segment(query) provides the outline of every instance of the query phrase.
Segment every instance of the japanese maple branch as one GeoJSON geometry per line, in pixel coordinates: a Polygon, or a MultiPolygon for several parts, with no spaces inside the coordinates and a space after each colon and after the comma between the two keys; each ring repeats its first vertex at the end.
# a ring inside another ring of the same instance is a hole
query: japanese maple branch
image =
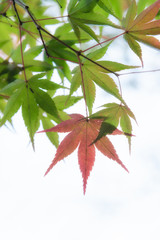
{"type": "Polygon", "coordinates": [[[40,26],[40,29],[46,33],[59,42],[74,52],[80,56],[81,56],[94,64],[100,67],[113,74],[116,76],[118,76],[120,75],[116,73],[105,67],[91,59],[84,55],[83,54],[81,51],[78,51],[73,48],[61,40],[56,37],[40,26]]]}
{"type": "MultiPolygon", "coordinates": [[[[22,30],[27,33],[33,38],[38,41],[40,40],[38,39],[33,35],[38,35],[39,37],[39,34],[34,32],[32,32],[26,29],[21,26],[21,30],[22,30]]],[[[75,63],[79,63],[71,60],[65,59],[59,57],[51,56],[49,53],[49,57],[52,58],[62,60],[71,62],[75,63]]],[[[16,23],[16,25],[12,25],[9,23],[5,23],[7,22],[0,21],[1,23],[10,25],[10,26],[15,28],[18,29],[19,29],[19,24],[18,27],[16,23]]],[[[15,24],[15,22],[11,19],[9,17],[7,18],[15,24]]],[[[25,22],[27,21],[23,22],[23,24],[27,23],[25,22]]],[[[46,48],[51,49],[49,47],[46,48]]],[[[48,36],[47,34],[46,37],[48,36]]],[[[50,35],[49,37],[51,38],[50,35]]]]}
{"type": "Polygon", "coordinates": [[[91,59],[84,55],[83,54],[81,51],[78,51],[73,48],[67,44],[56,37],[43,28],[41,27],[40,27],[43,32],[44,30],[44,32],[49,34],[53,38],[59,42],[64,45],[71,50],[80,56],[86,59],[96,65],[106,70],[106,71],[111,73],[115,75],[115,76],[119,76],[120,75],[116,73],[105,67],[91,59]]]}
{"type": "MultiPolygon", "coordinates": [[[[68,48],[72,51],[77,55],[77,53],[80,57],[81,56],[89,61],[90,61],[96,65],[97,65],[109,72],[114,74],[114,75],[118,76],[118,74],[112,71],[105,67],[104,67],[91,59],[82,54],[82,52],[80,51],[78,51],[73,48],[67,44],[63,41],[58,38],[52,34],[50,33],[45,29],[38,24],[36,18],[35,20],[31,13],[29,9],[29,6],[25,5],[25,7],[24,7],[29,15],[31,19],[35,25],[38,31],[44,47],[47,56],[50,57],[50,55],[47,50],[47,48],[43,39],[43,37],[41,31],[45,32],[47,34],[60,43],[68,48]]],[[[66,61],[68,61],[67,59],[66,61]]]]}
{"type": "Polygon", "coordinates": [[[110,70],[98,63],[93,60],[82,54],[81,53],[80,51],[79,55],[91,62],[100,67],[113,74],[117,77],[120,75],[118,74],[117,73],[110,70]]]}
{"type": "MultiPolygon", "coordinates": [[[[65,61],[69,61],[74,63],[78,63],[67,59],[65,59],[58,57],[51,56],[48,52],[48,50],[46,46],[45,42],[43,38],[42,33],[43,32],[40,32],[46,30],[44,29],[38,24],[36,19],[34,18],[29,9],[29,6],[26,5],[25,8],[32,21],[35,25],[39,33],[40,38],[42,42],[45,52],[48,58],[51,57],[51,58],[60,59],[65,61]]],[[[45,31],[47,35],[48,33],[48,35],[50,34],[46,31],[45,31]]],[[[53,35],[49,36],[53,38],[53,35]]],[[[69,47],[68,44],[67,47],[69,47]]],[[[58,39],[57,37],[56,40],[58,39]]]]}
{"type": "MultiPolygon", "coordinates": [[[[71,62],[75,63],[79,63],[71,60],[65,59],[58,57],[51,56],[48,52],[47,48],[44,41],[41,31],[41,26],[35,21],[38,21],[34,19],[32,15],[29,11],[28,9],[29,7],[25,5],[23,7],[26,9],[28,13],[32,20],[31,21],[32,22],[36,25],[37,31],[38,29],[39,35],[40,37],[44,48],[46,53],[47,57],[58,59],[71,62]]],[[[30,34],[30,36],[34,38],[35,39],[36,39],[32,34],[31,32],[23,28],[22,29],[22,24],[29,22],[30,22],[30,21],[26,21],[22,22],[20,19],[18,12],[15,5],[15,2],[13,1],[14,2],[13,5],[19,22],[19,25],[21,25],[21,30],[23,30],[29,34],[30,34]]],[[[22,61],[24,65],[24,62],[23,55],[22,56],[22,61]]],[[[49,36],[52,38],[54,37],[49,36]]],[[[23,54],[22,51],[20,52],[23,54]]],[[[35,34],[34,32],[33,34],[35,34]]],[[[24,75],[26,76],[26,74],[24,75]]],[[[26,79],[26,77],[24,78],[26,79]]],[[[19,26],[18,27],[19,29],[19,26]]],[[[47,34],[48,36],[48,33],[47,34]]]]}
{"type": "Polygon", "coordinates": [[[17,0],[12,0],[14,10],[18,19],[19,25],[22,25],[23,24],[19,16],[16,6],[15,1],[17,0]]]}
{"type": "MultiPolygon", "coordinates": [[[[78,56],[80,56],[86,59],[96,65],[113,74],[117,77],[120,75],[116,73],[105,67],[91,59],[84,55],[83,55],[82,51],[78,51],[73,48],[67,44],[63,41],[58,38],[50,33],[45,29],[38,24],[36,19],[34,18],[29,9],[29,6],[25,5],[18,0],[12,0],[14,7],[16,13],[19,20],[20,25],[22,25],[22,21],[21,21],[19,16],[15,5],[15,1],[22,6],[26,10],[32,21],[35,25],[38,31],[44,48],[46,53],[47,57],[54,57],[49,54],[43,38],[41,30],[57,41],[68,48],[72,51],[78,56]]],[[[109,40],[107,40],[100,43],[97,45],[104,43],[108,41],[109,40]]],[[[123,34],[123,33],[115,37],[116,38],[121,35],[123,34]]],[[[70,61],[66,59],[64,59],[62,60],[68,61],[70,61]]],[[[94,47],[98,45],[93,46],[94,47]]]]}
{"type": "Polygon", "coordinates": [[[39,35],[41,39],[42,43],[46,53],[47,57],[49,57],[49,54],[44,41],[41,31],[41,27],[40,26],[36,21],[29,10],[29,6],[25,5],[25,8],[32,21],[35,25],[39,33],[39,35]]]}
{"type": "MultiPolygon", "coordinates": [[[[1,23],[9,25],[11,25],[9,26],[17,29],[19,29],[19,25],[13,21],[10,17],[6,16],[4,17],[8,17],[6,18],[12,22],[12,24],[8,22],[0,21],[0,23],[1,23]]],[[[38,41],[39,41],[36,36],[33,35],[35,35],[39,36],[39,34],[34,32],[32,32],[28,30],[23,27],[22,28],[23,25],[21,26],[21,30],[27,33],[33,38],[38,41]]],[[[25,22],[23,22],[24,25],[25,22]]]]}
{"type": "MultiPolygon", "coordinates": [[[[0,13],[0,15],[1,15],[6,18],[10,21],[13,23],[11,23],[2,21],[2,20],[0,21],[1,23],[9,25],[14,28],[19,29],[19,24],[18,24],[12,19],[8,16],[7,15],[7,11],[9,7],[10,5],[12,5],[14,4],[10,2],[9,6],[8,5],[7,10],[4,11],[0,13]]],[[[35,38],[34,35],[38,35],[39,37],[38,33],[32,32],[22,27],[22,26],[21,24],[21,29],[25,32],[29,34],[30,36],[36,40],[37,40],[36,36],[35,38]]],[[[22,24],[29,22],[33,22],[31,21],[23,21],[23,22],[21,21],[22,24]]]]}
{"type": "MultiPolygon", "coordinates": [[[[29,6],[25,5],[25,4],[18,0],[12,0],[13,6],[17,16],[19,22],[20,34],[21,36],[21,27],[23,22],[22,22],[20,18],[17,10],[15,4],[16,3],[25,9],[30,17],[32,22],[34,23],[38,31],[47,56],[53,58],[60,59],[65,61],[69,61],[71,60],[64,59],[57,57],[51,56],[48,52],[46,45],[43,38],[42,33],[41,31],[45,32],[49,36],[65,46],[75,53],[78,57],[79,65],[82,71],[82,68],[79,55],[80,56],[86,59],[96,65],[115,75],[118,79],[120,90],[120,91],[122,95],[122,90],[119,78],[119,76],[132,74],[143,73],[160,71],[158,68],[158,70],[144,71],[138,72],[134,72],[118,74],[104,67],[100,64],[96,62],[84,55],[82,54],[85,52],[93,48],[109,41],[111,41],[123,35],[124,35],[125,32],[101,42],[82,51],[78,51],[73,48],[55,36],[50,33],[38,24],[37,21],[48,20],[46,19],[40,19],[38,20],[34,18],[29,9],[29,6]]],[[[68,16],[59,16],[61,17],[50,18],[48,19],[52,19],[66,17],[68,16]]],[[[22,55],[22,63],[24,66],[23,53],[22,55]]],[[[22,52],[22,43],[20,39],[21,45],[21,54],[22,52]]],[[[62,7],[58,1],[57,2],[61,8],[62,7]]],[[[83,73],[81,70],[82,75],[83,77],[83,73]]],[[[8,7],[9,7],[11,3],[10,3],[8,7]]],[[[24,73],[25,75],[25,71],[24,69],[24,73]]],[[[28,22],[30,21],[25,21],[28,22]]],[[[70,61],[73,62],[75,61],[70,61]]]]}

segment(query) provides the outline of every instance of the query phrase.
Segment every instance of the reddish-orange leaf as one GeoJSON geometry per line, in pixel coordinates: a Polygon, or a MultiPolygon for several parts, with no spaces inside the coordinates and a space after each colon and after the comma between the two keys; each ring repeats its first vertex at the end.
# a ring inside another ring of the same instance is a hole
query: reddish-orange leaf
{"type": "Polygon", "coordinates": [[[123,21],[123,25],[126,31],[125,38],[129,45],[132,50],[137,54],[141,61],[143,66],[142,56],[141,53],[141,49],[139,45],[135,40],[139,41],[156,48],[160,49],[160,41],[154,37],[148,36],[146,35],[156,35],[160,34],[160,20],[151,21],[156,17],[156,16],[159,11],[160,7],[160,0],[158,0],[140,13],[134,20],[134,18],[136,11],[136,3],[134,0],[133,2],[128,10],[127,14],[123,21]],[[130,17],[131,12],[132,13],[132,17],[130,17]]]}
{"type": "Polygon", "coordinates": [[[71,119],[69,119],[65,121],[64,121],[57,125],[49,129],[48,129],[42,131],[37,132],[39,133],[44,132],[67,132],[72,131],[75,126],[75,124],[78,120],[83,118],[83,115],[77,114],[72,114],[70,115],[71,119]]]}
{"type": "Polygon", "coordinates": [[[149,22],[154,19],[158,12],[160,7],[160,0],[157,1],[151,5],[139,14],[133,22],[131,26],[130,25],[130,30],[132,27],[132,30],[135,30],[139,26],[148,22],[149,22]]]}
{"type": "Polygon", "coordinates": [[[134,32],[147,35],[156,35],[160,34],[160,20],[157,20],[150,22],[140,26],[135,32],[134,30],[134,32]]]}
{"type": "Polygon", "coordinates": [[[94,145],[91,145],[92,140],[91,135],[91,130],[88,123],[86,121],[86,124],[81,142],[79,146],[78,153],[78,157],[79,165],[82,173],[83,181],[84,193],[85,195],[87,180],[94,164],[95,158],[95,149],[94,145]]]}
{"type": "Polygon", "coordinates": [[[80,141],[82,133],[81,131],[81,127],[79,127],[77,126],[73,131],[66,136],[60,144],[57,150],[55,157],[46,172],[45,175],[50,171],[57,162],[63,159],[72,153],[77,147],[80,141]]]}
{"type": "Polygon", "coordinates": [[[119,164],[128,172],[127,168],[125,166],[119,158],[115,150],[113,145],[107,137],[102,137],[100,140],[95,143],[95,145],[99,151],[100,151],[106,156],[111,159],[116,161],[119,164]]]}
{"type": "MultiPolygon", "coordinates": [[[[103,137],[101,138],[97,141],[95,143],[96,148],[102,153],[109,158],[116,161],[118,163],[127,171],[128,171],[127,169],[121,161],[118,156],[115,150],[113,145],[107,137],[103,137]]],[[[96,127],[94,122],[92,122],[92,126],[94,126],[90,129],[92,129],[92,135],[93,137],[91,138],[95,139],[97,137],[98,133],[98,130],[96,133],[95,128],[96,127]]],[[[116,129],[112,134],[112,135],[121,134],[122,132],[120,130],[116,129]]]]}
{"type": "MultiPolygon", "coordinates": [[[[103,137],[94,144],[92,144],[98,135],[101,126],[102,120],[98,119],[89,119],[79,114],[74,114],[70,115],[71,119],[62,122],[56,126],[52,128],[40,132],[47,132],[51,131],[56,132],[70,132],[63,140],[60,144],[53,160],[46,172],[45,175],[50,171],[57,162],[63,159],[69,155],[78,147],[78,160],[81,172],[82,172],[84,195],[86,191],[87,180],[94,164],[95,158],[95,147],[105,155],[109,158],[114,160],[118,163],[127,171],[127,169],[121,161],[118,156],[115,150],[113,145],[107,137],[103,137]]],[[[113,133],[113,135],[118,134],[122,134],[124,133],[117,129],[113,133]]]]}
{"type": "Polygon", "coordinates": [[[136,33],[132,34],[132,35],[134,38],[135,39],[138,41],[142,42],[153,47],[160,49],[160,41],[157,39],[151,36],[142,35],[140,34],[134,34],[136,33]]]}

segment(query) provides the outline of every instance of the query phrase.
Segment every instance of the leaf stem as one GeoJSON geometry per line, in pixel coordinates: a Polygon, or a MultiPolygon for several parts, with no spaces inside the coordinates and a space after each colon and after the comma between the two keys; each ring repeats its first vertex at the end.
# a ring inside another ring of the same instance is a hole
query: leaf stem
{"type": "Polygon", "coordinates": [[[0,15],[4,15],[2,16],[7,17],[6,13],[9,8],[12,4],[12,2],[9,1],[1,3],[2,4],[7,3],[8,5],[7,4],[1,13],[0,11],[0,15]]]}
{"type": "MultiPolygon", "coordinates": [[[[71,62],[76,63],[76,62],[69,60],[57,57],[51,56],[48,52],[48,50],[43,38],[41,31],[46,30],[42,28],[37,22],[37,19],[36,21],[29,10],[29,7],[27,6],[25,7],[30,17],[31,17],[32,21],[35,25],[39,33],[42,43],[44,47],[44,49],[48,58],[50,57],[53,58],[62,60],[66,61],[70,61],[71,62]]],[[[45,32],[49,35],[48,31],[45,32]]],[[[53,38],[53,34],[51,37],[53,38]]],[[[68,48],[68,45],[67,46],[68,48]]]]}
{"type": "MultiPolygon", "coordinates": [[[[81,56],[86,59],[98,66],[113,74],[118,77],[120,75],[116,73],[103,66],[96,62],[86,56],[82,54],[82,51],[78,51],[73,48],[69,45],[52,34],[39,25],[34,18],[31,13],[28,6],[26,4],[25,8],[31,19],[35,25],[38,31],[42,42],[46,53],[48,57],[50,57],[49,52],[48,54],[47,48],[43,39],[43,37],[41,31],[45,32],[47,34],[60,43],[68,48],[75,53],[76,53],[77,56],[81,56]]],[[[112,39],[116,38],[120,36],[125,33],[122,33],[118,35],[113,38],[112,39]]],[[[103,43],[109,41],[107,40],[103,42],[98,44],[99,45],[103,43]]],[[[98,46],[96,45],[92,47],[98,46]]]]}
{"type": "Polygon", "coordinates": [[[20,24],[19,26],[19,30],[20,38],[20,42],[21,56],[23,68],[23,71],[26,84],[27,82],[28,84],[28,82],[25,70],[25,66],[24,62],[23,51],[22,38],[21,29],[22,31],[21,26],[20,24]]]}
{"type": "MultiPolygon", "coordinates": [[[[67,15],[65,16],[53,17],[40,19],[36,19],[37,22],[41,21],[54,20],[55,19],[69,17],[67,15]]],[[[34,22],[31,20],[26,20],[28,21],[24,21],[24,23],[34,22]]]]}
{"type": "Polygon", "coordinates": [[[121,76],[133,74],[139,74],[143,73],[141,74],[145,73],[158,72],[160,71],[160,69],[155,69],[153,70],[149,70],[137,72],[121,73],[118,75],[121,76]]]}
{"type": "MultiPolygon", "coordinates": [[[[30,11],[28,6],[25,6],[25,8],[27,12],[31,18],[32,21],[35,25],[38,31],[42,42],[46,53],[47,57],[50,57],[55,58],[53,57],[49,54],[45,43],[41,32],[42,31],[44,32],[59,42],[64,45],[68,48],[75,52],[77,55],[78,51],[77,51],[64,42],[59,39],[53,35],[51,34],[37,23],[37,20],[35,20],[30,11]]],[[[63,59],[62,60],[73,62],[76,63],[73,61],[63,59]]],[[[62,58],[58,58],[56,59],[60,59],[62,58]]]]}
{"type": "Polygon", "coordinates": [[[117,73],[112,71],[98,63],[93,60],[82,54],[79,55],[91,62],[100,67],[113,74],[118,77],[120,75],[118,74],[117,73]]]}
{"type": "Polygon", "coordinates": [[[78,53],[80,52],[76,50],[67,44],[63,41],[58,38],[50,33],[42,27],[40,26],[39,26],[41,30],[50,36],[57,41],[71,50],[77,54],[78,53]]]}
{"type": "Polygon", "coordinates": [[[118,76],[120,75],[116,73],[103,66],[89,58],[81,53],[81,51],[78,51],[73,48],[61,40],[56,37],[40,26],[41,30],[43,31],[59,42],[74,52],[79,56],[81,56],[86,59],[98,66],[104,69],[109,72],[115,74],[113,75],[118,76]]]}
{"type": "Polygon", "coordinates": [[[81,76],[82,82],[82,86],[84,98],[85,104],[86,114],[87,119],[88,117],[88,111],[87,106],[86,95],[85,91],[84,78],[83,73],[82,66],[79,54],[77,54],[77,56],[79,64],[81,76]]]}
{"type": "Polygon", "coordinates": [[[10,96],[2,94],[0,94],[0,97],[7,99],[11,98],[10,97],[10,96]]]}
{"type": "Polygon", "coordinates": [[[111,41],[119,37],[125,33],[125,32],[122,33],[114,37],[108,39],[104,41],[90,47],[82,51],[83,52],[85,52],[95,47],[100,45],[109,41],[111,41]]]}

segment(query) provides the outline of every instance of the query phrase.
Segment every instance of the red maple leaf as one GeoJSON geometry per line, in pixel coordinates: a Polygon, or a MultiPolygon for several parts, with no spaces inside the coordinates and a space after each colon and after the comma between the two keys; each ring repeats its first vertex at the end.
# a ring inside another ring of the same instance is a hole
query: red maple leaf
{"type": "MultiPolygon", "coordinates": [[[[39,132],[70,132],[63,140],[60,144],[53,160],[46,172],[45,175],[50,171],[57,162],[63,159],[69,155],[78,147],[78,160],[81,172],[82,172],[84,195],[86,191],[87,180],[94,164],[95,158],[95,147],[102,153],[109,158],[116,161],[118,163],[128,172],[127,168],[124,165],[119,158],[112,144],[109,139],[105,136],[94,142],[98,135],[100,127],[102,123],[102,119],[90,119],[86,118],[82,115],[78,114],[70,114],[71,119],[62,122],[56,126],[52,128],[41,131],[39,132]]],[[[118,134],[122,134],[124,133],[117,129],[112,132],[113,135],[118,134]]]]}

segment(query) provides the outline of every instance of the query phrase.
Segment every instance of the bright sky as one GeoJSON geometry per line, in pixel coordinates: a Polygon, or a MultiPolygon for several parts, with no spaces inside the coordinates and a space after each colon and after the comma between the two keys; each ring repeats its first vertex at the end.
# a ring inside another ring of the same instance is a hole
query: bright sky
{"type": "MultiPolygon", "coordinates": [[[[138,126],[134,124],[134,133],[137,137],[133,137],[132,146],[132,152],[131,156],[129,155],[127,141],[124,137],[117,136],[111,137],[120,158],[130,171],[129,174],[117,164],[97,152],[95,165],[88,180],[87,191],[85,197],[83,194],[81,174],[78,165],[77,154],[76,152],[56,165],[52,171],[44,178],[43,176],[54,156],[56,150],[49,142],[44,134],[36,134],[36,152],[33,152],[26,129],[19,113],[16,116],[13,121],[15,129],[10,131],[4,127],[0,129],[0,144],[1,148],[0,157],[0,239],[5,240],[15,239],[18,240],[62,240],[66,239],[71,240],[80,240],[84,239],[101,240],[139,240],[143,239],[148,240],[152,239],[156,240],[160,240],[160,173],[160,132],[159,128],[160,116],[159,112],[160,92],[160,72],[157,73],[129,75],[121,78],[123,95],[136,117],[138,122],[138,126]]],[[[148,48],[143,48],[147,51],[144,56],[145,62],[147,69],[155,69],[159,68],[159,52],[148,48]]],[[[101,93],[100,105],[108,101],[107,96],[101,93]]],[[[126,52],[126,59],[131,59],[128,55],[130,52],[126,52]]],[[[75,113],[80,108],[73,108],[75,113]]]]}

